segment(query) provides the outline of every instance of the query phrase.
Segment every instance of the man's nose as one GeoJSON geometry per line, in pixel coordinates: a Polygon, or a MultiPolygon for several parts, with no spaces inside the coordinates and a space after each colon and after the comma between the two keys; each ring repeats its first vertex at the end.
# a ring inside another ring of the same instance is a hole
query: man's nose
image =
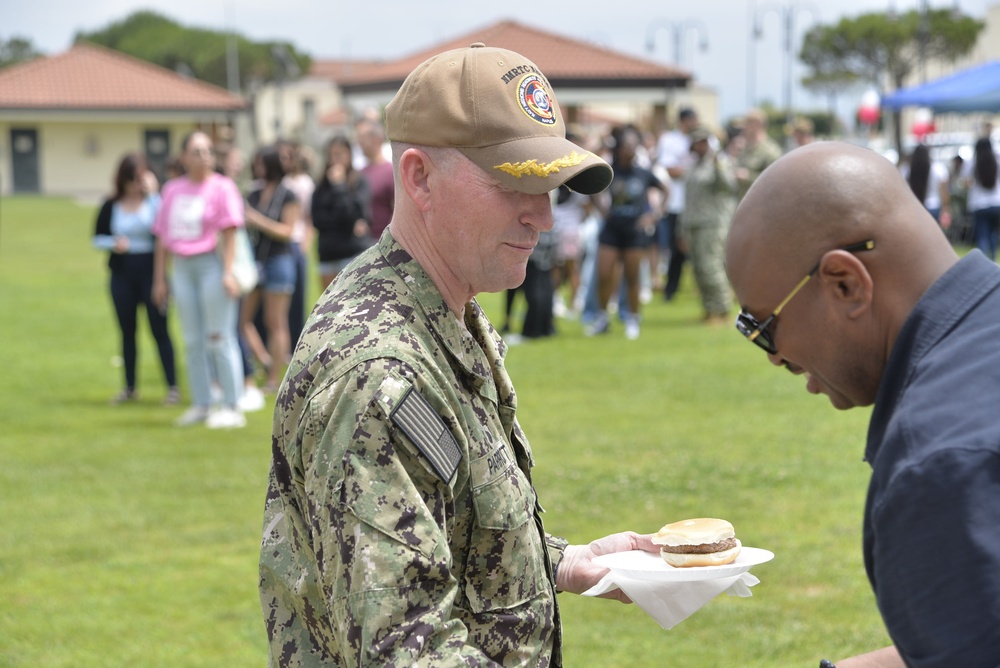
{"type": "Polygon", "coordinates": [[[541,231],[550,231],[553,227],[554,223],[551,200],[549,193],[537,195],[525,195],[528,199],[528,211],[522,218],[522,222],[530,225],[541,231]]]}

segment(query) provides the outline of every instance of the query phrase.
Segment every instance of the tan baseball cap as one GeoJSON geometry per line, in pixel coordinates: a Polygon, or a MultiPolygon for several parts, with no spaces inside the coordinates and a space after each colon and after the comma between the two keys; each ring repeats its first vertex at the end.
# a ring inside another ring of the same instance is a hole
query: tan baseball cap
{"type": "Polygon", "coordinates": [[[609,165],[599,157],[566,139],[565,123],[548,81],[532,62],[515,52],[474,43],[470,47],[444,52],[428,59],[411,72],[385,110],[385,129],[388,140],[427,146],[457,148],[475,164],[511,189],[530,194],[545,194],[563,184],[580,193],[591,194],[602,191],[610,184],[613,174],[609,165]]]}

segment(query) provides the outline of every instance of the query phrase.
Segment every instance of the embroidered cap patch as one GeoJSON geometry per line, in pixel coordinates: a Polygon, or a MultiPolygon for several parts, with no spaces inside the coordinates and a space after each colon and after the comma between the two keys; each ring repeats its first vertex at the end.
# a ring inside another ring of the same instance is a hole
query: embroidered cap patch
{"type": "Polygon", "coordinates": [[[528,74],[521,79],[518,86],[518,101],[522,109],[529,118],[543,125],[553,125],[556,121],[554,108],[549,94],[542,79],[536,74],[528,74]]]}
{"type": "Polygon", "coordinates": [[[545,178],[551,174],[559,172],[561,168],[572,167],[580,164],[586,160],[586,156],[575,152],[548,163],[540,163],[536,160],[514,163],[509,162],[494,166],[494,168],[514,176],[519,179],[525,176],[535,176],[545,178]]]}

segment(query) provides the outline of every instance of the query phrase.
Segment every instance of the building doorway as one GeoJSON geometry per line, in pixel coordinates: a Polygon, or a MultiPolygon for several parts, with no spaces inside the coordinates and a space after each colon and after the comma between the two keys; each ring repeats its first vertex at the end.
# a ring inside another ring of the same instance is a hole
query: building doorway
{"type": "Polygon", "coordinates": [[[144,139],[144,150],[147,162],[150,169],[156,176],[160,183],[164,182],[167,176],[166,169],[170,151],[169,130],[161,129],[155,130],[145,130],[144,139]]]}
{"type": "Polygon", "coordinates": [[[38,134],[36,129],[12,129],[10,131],[10,141],[12,161],[13,191],[17,193],[36,193],[40,192],[38,134]]]}

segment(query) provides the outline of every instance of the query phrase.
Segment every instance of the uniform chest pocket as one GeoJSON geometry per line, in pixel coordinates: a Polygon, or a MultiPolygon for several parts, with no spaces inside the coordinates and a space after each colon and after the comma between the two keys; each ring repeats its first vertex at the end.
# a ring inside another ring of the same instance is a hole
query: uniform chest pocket
{"type": "Polygon", "coordinates": [[[470,609],[476,613],[507,611],[530,601],[543,606],[548,585],[544,554],[545,547],[538,526],[534,521],[535,495],[527,478],[516,464],[509,448],[499,440],[490,454],[470,462],[471,485],[476,524],[472,529],[466,567],[465,593],[470,609]]]}
{"type": "Polygon", "coordinates": [[[515,463],[512,455],[502,441],[497,441],[497,445],[491,453],[470,462],[470,479],[478,527],[488,529],[509,531],[522,526],[527,522],[532,513],[534,505],[534,494],[527,479],[515,463]]]}

